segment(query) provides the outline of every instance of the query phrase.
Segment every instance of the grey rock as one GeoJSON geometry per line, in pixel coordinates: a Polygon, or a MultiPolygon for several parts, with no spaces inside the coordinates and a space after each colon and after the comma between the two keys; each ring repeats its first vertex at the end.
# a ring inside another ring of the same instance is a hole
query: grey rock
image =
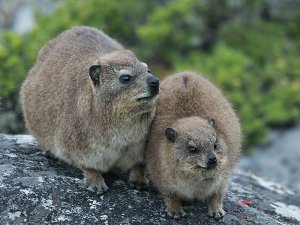
{"type": "Polygon", "coordinates": [[[224,202],[224,208],[227,212],[224,218],[218,221],[206,216],[207,204],[202,202],[185,203],[184,206],[187,216],[178,220],[168,218],[165,212],[165,205],[153,187],[146,191],[130,189],[126,182],[126,175],[119,172],[106,174],[105,178],[110,189],[103,195],[98,195],[88,191],[83,183],[81,171],[54,158],[42,152],[37,143],[31,136],[27,135],[10,136],[6,135],[0,135],[0,224],[125,224],[258,224],[300,224],[300,198],[292,192],[275,183],[266,181],[259,177],[239,171],[234,172],[228,189],[228,193],[224,202]]]}
{"type": "Polygon", "coordinates": [[[300,163],[300,125],[287,129],[275,130],[270,133],[265,144],[258,147],[254,149],[253,154],[246,156],[242,157],[239,164],[240,169],[253,173],[263,177],[267,177],[272,180],[276,182],[280,183],[296,192],[298,194],[300,194],[300,163]]]}
{"type": "Polygon", "coordinates": [[[19,108],[15,110],[1,110],[0,111],[0,133],[4,133],[15,134],[26,131],[25,130],[25,127],[23,122],[22,122],[20,109],[19,108]]]}

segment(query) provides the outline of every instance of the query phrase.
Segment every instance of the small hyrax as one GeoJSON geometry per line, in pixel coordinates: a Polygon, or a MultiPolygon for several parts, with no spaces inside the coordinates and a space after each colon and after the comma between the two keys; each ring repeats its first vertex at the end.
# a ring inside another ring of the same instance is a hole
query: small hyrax
{"type": "Polygon", "coordinates": [[[231,106],[220,91],[215,86],[202,76],[192,72],[182,72],[166,78],[161,84],[160,89],[160,97],[157,106],[156,114],[151,126],[145,152],[146,168],[148,172],[150,180],[156,185],[163,197],[167,207],[167,213],[172,217],[176,218],[186,215],[181,206],[181,200],[208,200],[208,215],[217,218],[222,217],[225,213],[222,206],[228,180],[240,151],[241,140],[241,134],[239,121],[231,106]]]}
{"type": "Polygon", "coordinates": [[[59,158],[78,167],[82,170],[89,189],[102,193],[108,189],[102,174],[112,169],[131,170],[129,176],[129,182],[143,184],[143,173],[139,165],[143,163],[145,143],[151,122],[154,117],[159,89],[159,80],[151,74],[146,64],[139,61],[133,53],[125,49],[121,45],[98,29],[83,26],[79,26],[62,33],[45,45],[40,51],[36,62],[30,71],[21,88],[20,99],[27,128],[37,139],[42,146],[59,158]]]}

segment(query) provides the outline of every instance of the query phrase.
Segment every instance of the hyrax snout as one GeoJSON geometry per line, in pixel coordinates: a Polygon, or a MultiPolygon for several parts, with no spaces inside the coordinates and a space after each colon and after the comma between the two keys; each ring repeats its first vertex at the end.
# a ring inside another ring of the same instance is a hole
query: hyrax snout
{"type": "Polygon", "coordinates": [[[27,128],[37,139],[42,146],[59,158],[76,166],[82,170],[86,181],[90,189],[100,192],[107,191],[107,186],[101,174],[115,168],[130,170],[129,181],[136,184],[144,184],[143,175],[139,166],[144,160],[144,147],[150,124],[154,116],[159,90],[159,80],[152,75],[147,65],[139,61],[131,51],[125,49],[117,42],[99,30],[94,28],[79,26],[66,31],[51,40],[40,50],[37,60],[22,85],[20,96],[23,112],[27,128]]]}
{"type": "Polygon", "coordinates": [[[183,72],[171,76],[167,78],[161,83],[160,90],[160,98],[157,105],[156,114],[151,126],[145,153],[146,167],[150,180],[157,186],[163,197],[167,207],[167,213],[172,217],[177,218],[186,215],[181,206],[181,201],[198,200],[208,200],[208,215],[218,218],[222,217],[226,213],[223,209],[223,201],[225,194],[228,180],[240,151],[241,135],[240,127],[238,119],[229,103],[217,87],[200,75],[192,72],[183,72]]]}

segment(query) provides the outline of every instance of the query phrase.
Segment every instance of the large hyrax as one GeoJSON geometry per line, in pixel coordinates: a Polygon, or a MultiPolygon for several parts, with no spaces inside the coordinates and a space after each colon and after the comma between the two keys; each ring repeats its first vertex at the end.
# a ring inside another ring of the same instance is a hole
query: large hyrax
{"type": "Polygon", "coordinates": [[[94,28],[79,26],[62,33],[45,45],[40,51],[36,62],[30,71],[22,86],[20,95],[22,107],[27,128],[37,139],[42,146],[59,158],[78,167],[83,171],[85,179],[90,189],[100,192],[108,190],[102,174],[114,168],[126,170],[131,169],[129,176],[129,182],[143,183],[143,176],[139,164],[143,163],[144,157],[144,146],[150,124],[154,116],[159,89],[159,80],[152,75],[146,64],[139,61],[133,53],[125,49],[118,43],[99,30],[94,28]]]}
{"type": "Polygon", "coordinates": [[[222,217],[225,213],[222,207],[222,204],[226,189],[226,185],[240,151],[241,134],[239,121],[231,106],[217,87],[203,77],[193,72],[182,72],[166,78],[161,84],[160,91],[160,97],[157,107],[156,114],[150,129],[148,141],[145,154],[146,166],[150,178],[158,188],[163,197],[167,207],[167,213],[172,217],[176,218],[186,215],[181,206],[181,200],[208,200],[208,215],[218,218],[222,217]]]}

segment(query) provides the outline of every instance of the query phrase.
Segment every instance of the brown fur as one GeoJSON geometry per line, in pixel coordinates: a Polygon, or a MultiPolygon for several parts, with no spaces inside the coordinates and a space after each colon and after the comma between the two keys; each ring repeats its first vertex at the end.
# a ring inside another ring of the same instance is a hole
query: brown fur
{"type": "MultiPolygon", "coordinates": [[[[154,115],[157,98],[151,91],[148,81],[149,78],[158,80],[151,75],[146,64],[140,62],[133,53],[125,49],[118,43],[98,29],[80,26],[66,31],[47,43],[40,51],[36,62],[30,71],[22,86],[20,95],[21,103],[27,128],[38,140],[43,147],[51,152],[57,157],[75,165],[83,170],[85,177],[91,189],[95,189],[101,192],[108,189],[101,174],[115,168],[127,170],[143,162],[143,148],[150,123],[154,115]],[[89,70],[94,65],[101,66],[101,70],[97,70],[96,74],[99,75],[99,85],[94,81],[89,70]],[[120,83],[119,77],[128,73],[135,80],[129,84],[120,83]],[[153,98],[147,99],[141,99],[149,96],[153,98]]],[[[135,177],[131,175],[131,181],[135,183],[135,177]]]]}
{"type": "Polygon", "coordinates": [[[227,182],[240,151],[241,134],[239,121],[231,106],[220,91],[211,83],[203,77],[193,72],[182,72],[166,78],[161,84],[160,89],[160,98],[157,107],[156,114],[151,126],[145,153],[146,167],[150,178],[162,194],[167,206],[167,211],[169,215],[175,218],[186,215],[181,206],[181,200],[208,200],[209,207],[208,214],[217,218],[222,217],[225,213],[222,208],[222,204],[225,192],[227,182]],[[171,128],[176,131],[175,139],[167,139],[166,128],[171,128]],[[216,167],[208,168],[208,157],[215,156],[217,160],[216,167]],[[188,146],[197,147],[196,153],[191,153],[188,146]]]}

